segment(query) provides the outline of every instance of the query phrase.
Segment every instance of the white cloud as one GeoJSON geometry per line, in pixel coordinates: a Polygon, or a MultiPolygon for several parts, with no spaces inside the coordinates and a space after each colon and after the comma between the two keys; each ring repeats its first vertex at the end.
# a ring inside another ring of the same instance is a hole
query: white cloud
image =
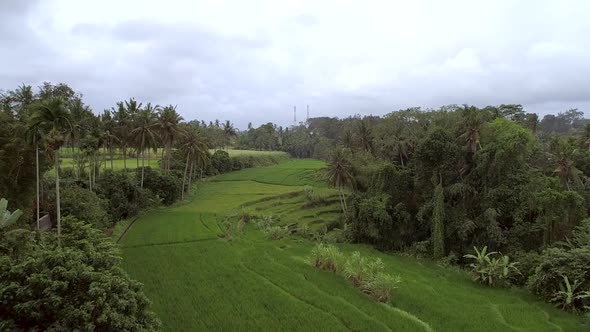
{"type": "Polygon", "coordinates": [[[97,111],[113,106],[116,101],[132,97],[163,104],[176,104],[186,119],[230,119],[243,128],[250,120],[256,124],[273,120],[283,125],[291,123],[293,104],[302,109],[310,103],[312,115],[345,116],[356,114],[382,114],[402,107],[417,106],[434,107],[451,103],[473,103],[480,106],[503,103],[523,103],[530,111],[555,112],[576,106],[582,110],[589,105],[590,64],[586,60],[590,55],[590,2],[584,1],[434,1],[279,1],[263,0],[241,1],[123,1],[109,0],[97,2],[62,0],[32,2],[5,0],[0,3],[0,60],[3,65],[0,88],[13,88],[22,82],[36,85],[44,80],[67,83],[84,94],[87,101],[97,111]]]}

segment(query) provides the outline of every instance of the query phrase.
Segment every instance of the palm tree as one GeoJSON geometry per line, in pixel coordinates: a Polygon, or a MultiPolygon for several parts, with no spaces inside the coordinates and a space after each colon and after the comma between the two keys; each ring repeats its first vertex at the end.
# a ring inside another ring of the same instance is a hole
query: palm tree
{"type": "Polygon", "coordinates": [[[237,136],[237,132],[232,123],[228,120],[226,120],[226,122],[222,125],[223,127],[224,136],[226,145],[226,150],[228,150],[228,147],[230,142],[233,137],[237,136]]]}
{"type": "Polygon", "coordinates": [[[40,227],[39,221],[40,217],[40,208],[39,204],[40,200],[40,186],[39,163],[39,143],[43,134],[39,125],[33,125],[35,126],[30,125],[27,129],[27,136],[31,142],[32,141],[35,146],[35,152],[36,174],[36,211],[37,231],[40,227]]]}
{"type": "Polygon", "coordinates": [[[169,105],[161,109],[159,113],[159,119],[158,117],[161,132],[162,140],[165,146],[166,152],[166,158],[164,164],[164,170],[170,171],[171,149],[174,143],[179,136],[180,132],[179,123],[184,119],[176,112],[176,106],[169,105]]]}
{"type": "Polygon", "coordinates": [[[460,136],[466,142],[468,151],[474,156],[478,149],[481,148],[480,139],[480,133],[484,124],[484,122],[476,107],[464,105],[462,112],[463,119],[462,130],[463,131],[460,136]]]}
{"type": "Polygon", "coordinates": [[[148,104],[145,110],[140,110],[135,119],[134,124],[135,128],[131,130],[131,134],[139,145],[138,151],[140,151],[142,155],[142,165],[141,182],[140,187],[143,189],[145,163],[144,152],[146,146],[150,147],[155,146],[157,138],[157,133],[156,129],[158,125],[156,114],[150,104],[148,104]]]}
{"type": "Polygon", "coordinates": [[[186,157],[186,161],[184,174],[183,178],[182,187],[181,199],[184,199],[184,193],[189,164],[191,165],[191,178],[192,176],[192,164],[196,161],[200,160],[203,164],[208,158],[208,149],[209,147],[205,138],[199,131],[193,128],[188,128],[184,134],[180,143],[180,148],[183,153],[186,157]]]}
{"type": "MultiPolygon", "coordinates": [[[[112,116],[110,110],[105,110],[101,116],[101,121],[104,128],[104,140],[105,146],[108,151],[110,158],[111,170],[114,170],[113,159],[113,149],[115,142],[120,142],[119,137],[115,134],[116,130],[116,121],[112,116]]],[[[106,161],[105,163],[105,170],[106,168],[106,161]]]]}
{"type": "Polygon", "coordinates": [[[121,148],[123,157],[124,165],[124,171],[127,172],[127,148],[129,144],[130,133],[131,127],[131,119],[127,110],[122,102],[117,102],[117,109],[112,108],[113,115],[116,125],[114,129],[114,133],[116,136],[119,143],[119,147],[121,148]]]}
{"type": "Polygon", "coordinates": [[[63,99],[57,98],[52,98],[34,105],[34,112],[31,119],[29,128],[42,128],[44,132],[48,132],[45,141],[48,151],[53,152],[53,156],[55,164],[55,175],[57,221],[58,235],[58,242],[60,245],[61,229],[61,212],[60,201],[59,178],[59,148],[64,144],[64,134],[71,130],[70,115],[66,109],[63,99]]]}
{"type": "Polygon", "coordinates": [[[358,133],[359,145],[365,150],[371,153],[373,153],[373,138],[371,129],[367,125],[365,120],[360,120],[358,123],[358,133]]]}
{"type": "Polygon", "coordinates": [[[327,179],[330,185],[337,188],[339,192],[339,198],[343,212],[346,217],[347,211],[347,205],[343,190],[344,187],[353,184],[353,167],[343,149],[339,149],[333,154],[326,170],[327,179]]]}
{"type": "Polygon", "coordinates": [[[573,161],[574,155],[577,151],[573,143],[566,140],[566,139],[556,136],[551,141],[549,145],[549,157],[556,165],[555,171],[566,189],[571,191],[570,182],[578,187],[582,187],[582,180],[581,178],[583,174],[580,170],[576,168],[573,161]]]}

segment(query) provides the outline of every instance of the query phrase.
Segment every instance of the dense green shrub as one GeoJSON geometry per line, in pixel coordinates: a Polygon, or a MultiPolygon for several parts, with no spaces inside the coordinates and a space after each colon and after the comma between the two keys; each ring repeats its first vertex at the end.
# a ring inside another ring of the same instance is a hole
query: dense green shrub
{"type": "MultiPolygon", "coordinates": [[[[159,198],[163,204],[169,205],[180,199],[181,193],[182,180],[172,173],[166,174],[148,167],[146,167],[144,171],[144,189],[148,189],[159,198]]],[[[136,169],[136,180],[140,182],[141,176],[141,169],[136,169]]]]}
{"type": "Polygon", "coordinates": [[[337,247],[331,245],[327,245],[319,243],[312,249],[311,256],[311,264],[315,267],[327,271],[333,272],[337,272],[341,270],[344,257],[337,247]]]}
{"type": "Polygon", "coordinates": [[[225,173],[230,171],[233,169],[233,165],[228,153],[222,150],[218,150],[214,152],[214,153],[211,157],[211,164],[214,169],[219,173],[225,173]]]}
{"type": "Polygon", "coordinates": [[[136,215],[142,209],[156,203],[155,198],[149,190],[141,190],[137,184],[124,172],[105,171],[97,181],[96,186],[96,192],[99,197],[106,199],[109,203],[109,213],[112,219],[117,220],[136,215]]]}
{"type": "Polygon", "coordinates": [[[10,255],[0,252],[0,323],[0,328],[11,330],[33,330],[72,331],[76,330],[117,331],[154,331],[159,329],[159,321],[149,309],[150,303],[142,291],[139,283],[130,279],[119,265],[121,259],[115,244],[90,225],[79,221],[72,217],[65,217],[62,222],[62,232],[61,247],[56,245],[55,235],[46,232],[42,237],[26,236],[21,237],[21,246],[26,243],[25,250],[16,255],[10,255]]]}
{"type": "Polygon", "coordinates": [[[500,286],[509,284],[511,277],[515,274],[520,274],[520,272],[516,266],[517,262],[510,262],[510,257],[496,252],[487,252],[487,246],[485,246],[480,250],[474,247],[475,254],[468,254],[463,257],[473,260],[474,261],[470,264],[473,280],[489,286],[500,286]]]}
{"type": "Polygon", "coordinates": [[[71,185],[61,189],[61,211],[62,215],[66,216],[70,215],[80,220],[83,220],[91,224],[100,229],[103,229],[112,226],[113,221],[109,216],[108,210],[109,208],[109,201],[100,197],[94,192],[76,185],[71,185]]]}
{"type": "MultiPolygon", "coordinates": [[[[541,257],[541,263],[536,269],[534,274],[529,278],[528,287],[532,292],[548,301],[552,300],[564,287],[564,277],[567,277],[570,283],[579,283],[577,290],[582,291],[590,290],[590,246],[587,245],[582,247],[570,249],[556,248],[550,248],[545,250],[541,257]]],[[[573,303],[572,309],[581,310],[584,305],[590,305],[587,301],[580,300],[573,303]]]]}

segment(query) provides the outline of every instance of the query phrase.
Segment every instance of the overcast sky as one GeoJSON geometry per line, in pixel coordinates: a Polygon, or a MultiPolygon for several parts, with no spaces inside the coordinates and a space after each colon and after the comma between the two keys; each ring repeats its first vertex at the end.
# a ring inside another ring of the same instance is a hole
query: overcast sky
{"type": "Polygon", "coordinates": [[[382,114],[412,106],[435,107],[446,104],[474,104],[480,106],[520,102],[527,110],[545,114],[575,108],[590,112],[590,1],[512,1],[366,1],[257,1],[160,1],[0,0],[0,89],[12,89],[22,83],[38,86],[42,81],[64,82],[83,94],[86,102],[97,113],[128,97],[159,104],[175,104],[185,119],[231,120],[242,129],[249,121],[256,125],[270,121],[285,125],[293,124],[293,105],[298,107],[298,121],[304,119],[306,104],[310,105],[311,116],[347,116],[357,114],[382,114]]]}

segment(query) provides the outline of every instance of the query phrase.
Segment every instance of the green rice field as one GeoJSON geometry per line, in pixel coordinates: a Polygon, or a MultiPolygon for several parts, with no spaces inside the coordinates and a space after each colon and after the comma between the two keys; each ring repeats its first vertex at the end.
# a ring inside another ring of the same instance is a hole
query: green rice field
{"type": "Polygon", "coordinates": [[[366,246],[353,244],[338,245],[343,252],[361,251],[363,255],[382,258],[388,272],[402,276],[402,281],[391,304],[378,303],[361,292],[340,276],[313,268],[307,261],[314,243],[294,236],[284,240],[269,240],[251,224],[247,225],[243,234],[230,241],[220,238],[221,224],[226,218],[244,209],[256,215],[273,215],[282,223],[305,223],[312,227],[319,228],[339,218],[339,205],[334,190],[326,187],[317,174],[323,163],[311,160],[293,160],[278,165],[244,170],[219,176],[195,187],[190,200],[172,207],[155,209],[139,217],[120,240],[124,269],[134,278],[142,282],[146,293],[153,303],[153,308],[162,321],[164,331],[475,331],[586,331],[580,319],[535,299],[524,290],[487,288],[471,281],[467,273],[456,268],[440,266],[433,262],[399,255],[382,253],[366,246]],[[308,208],[302,191],[304,185],[312,185],[326,201],[322,204],[308,208]]]}

